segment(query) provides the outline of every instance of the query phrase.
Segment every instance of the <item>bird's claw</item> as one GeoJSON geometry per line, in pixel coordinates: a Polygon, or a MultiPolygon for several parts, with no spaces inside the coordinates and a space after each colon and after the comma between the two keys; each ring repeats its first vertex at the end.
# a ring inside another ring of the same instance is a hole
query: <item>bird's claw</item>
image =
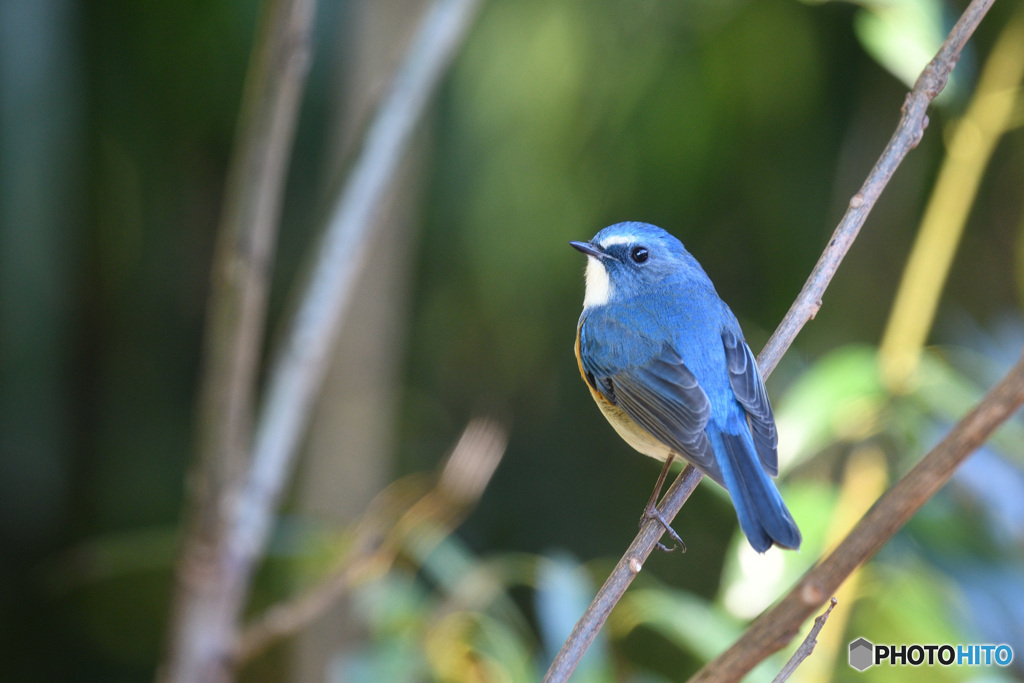
{"type": "MultiPolygon", "coordinates": [[[[686,545],[676,531],[674,530],[655,505],[649,504],[645,509],[640,522],[641,526],[644,521],[649,519],[657,521],[669,535],[684,554],[686,551],[686,545]]],[[[675,547],[667,547],[659,541],[656,544],[656,548],[663,552],[671,552],[675,550],[675,547]]]]}

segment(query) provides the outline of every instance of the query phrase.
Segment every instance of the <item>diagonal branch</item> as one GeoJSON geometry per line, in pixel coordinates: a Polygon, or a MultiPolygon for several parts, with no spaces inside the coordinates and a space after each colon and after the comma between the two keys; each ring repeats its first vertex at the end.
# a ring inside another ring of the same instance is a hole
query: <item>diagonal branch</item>
{"type": "Polygon", "coordinates": [[[1001,31],[980,72],[974,94],[946,144],[946,152],[925,208],[892,305],[879,350],[882,379],[894,394],[910,391],[923,349],[937,313],[939,304],[981,184],[1000,139],[1009,129],[1024,73],[1024,14],[1018,10],[1001,31]]]}
{"type": "MultiPolygon", "coordinates": [[[[897,128],[858,192],[853,196],[845,213],[800,293],[759,356],[758,363],[765,378],[770,374],[804,325],[816,315],[826,289],[881,193],[904,158],[920,141],[928,121],[926,113],[930,103],[944,87],[967,42],[995,0],[973,0],[959,19],[936,55],[925,68],[905,100],[897,128]]],[[[545,675],[544,683],[555,683],[567,680],[590,644],[662,535],[663,527],[656,520],[645,520],[640,531],[571,633],[545,675]]],[[[660,503],[659,509],[669,522],[676,516],[703,476],[689,464],[681,472],[660,503]]]]}
{"type": "Polygon", "coordinates": [[[941,92],[960,57],[961,51],[995,0],[973,0],[955,25],[935,56],[924,69],[904,102],[901,118],[896,130],[860,189],[850,200],[847,210],[833,234],[828,247],[823,253],[797,298],[758,357],[758,364],[765,376],[770,374],[804,325],[814,317],[820,308],[823,294],[884,188],[909,151],[919,144],[928,123],[927,110],[932,100],[941,92]]]}
{"type": "Polygon", "coordinates": [[[875,504],[833,552],[803,577],[777,606],[762,614],[735,644],[695,675],[690,681],[738,680],[766,657],[787,644],[805,620],[833,593],[852,571],[872,557],[928,500],[944,486],[958,466],[1024,403],[1024,356],[1004,378],[988,392],[979,404],[954,427],[945,438],[875,504]]]}
{"type": "Polygon", "coordinates": [[[404,509],[400,514],[382,503],[392,491],[386,490],[376,498],[356,525],[351,551],[332,572],[298,595],[274,605],[248,623],[239,634],[232,658],[237,664],[249,660],[271,644],[294,634],[319,617],[358,583],[381,576],[388,571],[409,537],[430,526],[447,533],[453,531],[479,499],[503,456],[507,440],[507,429],[492,420],[477,418],[469,424],[443,467],[438,483],[414,504],[403,498],[398,503],[404,509]],[[388,517],[398,517],[392,523],[387,523],[388,517]]]}

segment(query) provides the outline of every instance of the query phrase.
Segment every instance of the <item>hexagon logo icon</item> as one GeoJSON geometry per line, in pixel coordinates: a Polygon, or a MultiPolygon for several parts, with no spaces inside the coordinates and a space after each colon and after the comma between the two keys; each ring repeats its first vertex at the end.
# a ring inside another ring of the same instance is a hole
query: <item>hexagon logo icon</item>
{"type": "Polygon", "coordinates": [[[873,665],[873,651],[874,647],[871,642],[862,637],[849,644],[849,665],[859,671],[863,671],[873,665]]]}

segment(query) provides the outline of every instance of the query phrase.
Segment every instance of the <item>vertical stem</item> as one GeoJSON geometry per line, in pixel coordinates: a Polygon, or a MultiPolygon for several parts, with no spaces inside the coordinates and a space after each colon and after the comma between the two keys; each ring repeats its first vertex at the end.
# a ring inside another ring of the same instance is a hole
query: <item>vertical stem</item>
{"type": "MultiPolygon", "coordinates": [[[[390,184],[429,99],[466,32],[480,0],[435,0],[425,17],[388,94],[377,113],[331,217],[284,344],[271,365],[265,397],[255,430],[251,461],[237,484],[206,493],[210,515],[186,538],[171,636],[171,654],[160,678],[167,681],[223,681],[231,679],[231,656],[254,570],[265,547],[282,490],[290,478],[298,444],[308,422],[311,405],[321,386],[329,356],[365,256],[377,209],[390,184]]],[[[280,28],[270,13],[267,35],[275,35],[280,28]]],[[[257,60],[277,67],[288,60],[257,60]]],[[[275,0],[273,7],[286,6],[290,0],[275,0]]]]}
{"type": "Polygon", "coordinates": [[[221,543],[223,503],[237,487],[249,443],[257,364],[261,350],[268,289],[288,163],[308,67],[315,0],[270,0],[263,10],[262,21],[247,74],[213,262],[196,433],[196,462],[189,477],[185,538],[179,559],[167,658],[160,676],[169,681],[211,680],[211,654],[227,644],[226,626],[210,614],[221,568],[216,565],[216,549],[221,543]]]}
{"type": "Polygon", "coordinates": [[[957,124],[927,206],[904,272],[881,344],[881,356],[883,375],[890,389],[904,390],[916,370],[918,359],[932,325],[940,297],[984,173],[998,141],[1011,123],[1024,71],[1024,15],[1018,13],[1002,32],[985,64],[975,93],[963,117],[957,124]]]}

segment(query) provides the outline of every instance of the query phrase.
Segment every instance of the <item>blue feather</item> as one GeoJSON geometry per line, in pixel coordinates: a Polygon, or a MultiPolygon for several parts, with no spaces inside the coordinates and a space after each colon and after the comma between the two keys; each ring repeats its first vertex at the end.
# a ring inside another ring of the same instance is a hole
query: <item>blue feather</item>
{"type": "Polygon", "coordinates": [[[709,424],[708,433],[725,481],[725,485],[733,502],[741,528],[753,548],[759,552],[765,552],[773,543],[786,548],[798,549],[801,542],[801,534],[772,480],[759,463],[749,428],[744,418],[737,413],[725,428],[709,424]]]}
{"type": "Polygon", "coordinates": [[[605,416],[635,448],[660,459],[671,449],[729,491],[743,531],[754,548],[762,553],[773,544],[798,549],[802,537],[771,478],[778,473],[776,425],[761,374],[734,315],[718,295],[703,269],[676,238],[657,227],[641,223],[621,223],[601,230],[589,243],[572,243],[589,257],[587,280],[602,288],[588,297],[578,327],[580,368],[605,416]]]}

